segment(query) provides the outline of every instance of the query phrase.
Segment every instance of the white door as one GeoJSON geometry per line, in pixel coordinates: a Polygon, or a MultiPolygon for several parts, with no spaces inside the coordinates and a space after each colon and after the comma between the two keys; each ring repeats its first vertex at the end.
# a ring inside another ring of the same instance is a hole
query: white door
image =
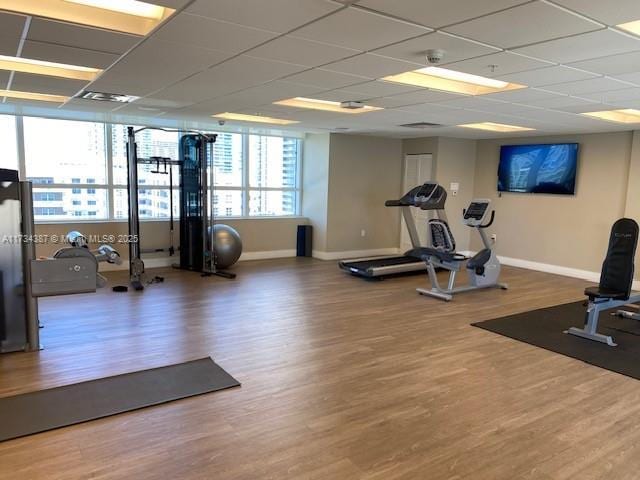
{"type": "MultiPolygon", "coordinates": [[[[409,154],[405,156],[404,169],[403,194],[415,187],[431,180],[433,176],[433,162],[431,154],[409,154]]],[[[411,212],[414,219],[420,240],[420,245],[427,246],[427,223],[430,217],[430,212],[411,207],[411,212]]],[[[403,218],[401,224],[401,253],[411,249],[413,247],[403,218]]]]}

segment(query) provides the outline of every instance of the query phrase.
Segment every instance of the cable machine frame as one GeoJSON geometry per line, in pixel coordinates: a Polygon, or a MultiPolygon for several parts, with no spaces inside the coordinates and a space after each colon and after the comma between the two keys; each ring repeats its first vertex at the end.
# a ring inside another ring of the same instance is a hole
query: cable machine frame
{"type": "MultiPolygon", "coordinates": [[[[184,201],[182,197],[184,159],[176,160],[162,157],[138,158],[135,134],[145,130],[156,130],[191,135],[200,142],[197,150],[198,154],[199,182],[198,193],[200,213],[202,220],[202,267],[197,270],[201,272],[203,276],[217,276],[229,279],[235,278],[235,274],[217,268],[214,231],[215,219],[214,208],[209,208],[208,193],[210,187],[214,189],[214,164],[213,145],[217,138],[217,134],[207,134],[197,131],[172,129],[153,127],[144,127],[137,129],[128,126],[127,155],[128,226],[129,230],[129,280],[132,287],[136,290],[144,290],[143,279],[145,268],[141,255],[138,186],[138,164],[155,164],[159,168],[160,164],[173,166],[177,165],[181,168],[180,183],[181,222],[187,220],[182,218],[184,201]]],[[[170,228],[171,244],[169,248],[170,256],[173,246],[173,188],[170,188],[170,228]]],[[[173,185],[173,176],[169,167],[171,185],[173,185]]],[[[181,224],[181,234],[183,229],[181,224]]]]}

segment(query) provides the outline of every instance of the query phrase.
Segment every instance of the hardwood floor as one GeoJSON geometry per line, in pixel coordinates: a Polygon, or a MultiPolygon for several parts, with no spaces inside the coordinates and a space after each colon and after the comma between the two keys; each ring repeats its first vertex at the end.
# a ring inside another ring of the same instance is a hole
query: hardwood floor
{"type": "MultiPolygon", "coordinates": [[[[417,295],[413,289],[427,282],[421,275],[370,283],[339,272],[335,263],[302,258],[240,263],[235,282],[171,270],[152,272],[167,276],[164,283],[151,285],[143,292],[113,293],[107,289],[95,294],[41,300],[43,352],[0,355],[0,397],[209,356],[242,382],[242,387],[184,400],[0,444],[0,479],[235,479],[546,479],[637,479],[640,465],[640,382],[469,326],[471,322],[581,299],[586,282],[506,267],[503,279],[510,284],[510,291],[491,290],[462,294],[449,304],[417,295]]],[[[110,275],[112,285],[126,280],[120,273],[110,275]]]]}

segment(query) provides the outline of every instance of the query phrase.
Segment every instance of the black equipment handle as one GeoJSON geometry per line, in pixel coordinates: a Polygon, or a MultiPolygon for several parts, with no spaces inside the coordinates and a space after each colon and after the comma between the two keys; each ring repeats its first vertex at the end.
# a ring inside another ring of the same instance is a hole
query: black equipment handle
{"type": "Polygon", "coordinates": [[[388,207],[395,207],[404,206],[406,205],[398,200],[388,200],[386,201],[385,202],[385,206],[388,207]]]}
{"type": "Polygon", "coordinates": [[[490,219],[488,223],[483,225],[479,225],[478,228],[485,229],[489,227],[493,224],[495,217],[495,210],[492,210],[490,219]]]}

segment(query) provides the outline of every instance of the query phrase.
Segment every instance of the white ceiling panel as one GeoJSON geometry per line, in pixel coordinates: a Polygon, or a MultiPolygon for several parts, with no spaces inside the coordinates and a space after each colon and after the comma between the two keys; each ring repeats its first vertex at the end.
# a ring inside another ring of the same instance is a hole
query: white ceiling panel
{"type": "Polygon", "coordinates": [[[453,63],[446,64],[446,68],[487,77],[495,77],[550,66],[551,62],[540,61],[523,56],[508,52],[501,52],[493,54],[453,63]]]}
{"type": "Polygon", "coordinates": [[[318,93],[313,93],[313,98],[324,100],[340,102],[347,101],[363,101],[368,100],[371,98],[369,95],[362,93],[358,93],[343,89],[336,89],[318,93]]]}
{"type": "Polygon", "coordinates": [[[497,77],[499,79],[509,82],[523,84],[532,87],[556,84],[566,82],[570,82],[589,79],[598,77],[597,74],[563,66],[553,66],[539,69],[516,73],[497,77]]]}
{"type": "Polygon", "coordinates": [[[367,53],[336,62],[323,66],[323,69],[367,77],[371,79],[377,79],[385,76],[413,70],[424,67],[421,65],[402,61],[367,53]]]}
{"type": "Polygon", "coordinates": [[[357,76],[319,69],[312,69],[289,76],[285,80],[290,82],[317,87],[322,90],[328,90],[340,88],[366,81],[366,77],[357,76]]]}
{"type": "Polygon", "coordinates": [[[387,0],[361,0],[358,5],[402,18],[434,28],[438,28],[481,16],[524,3],[524,0],[407,0],[391,2],[387,0]]]}
{"type": "Polygon", "coordinates": [[[557,97],[561,95],[559,94],[534,88],[529,88],[525,89],[515,90],[486,95],[487,98],[498,99],[503,101],[527,104],[532,101],[557,97]]]}
{"type": "Polygon", "coordinates": [[[569,64],[570,66],[581,69],[606,75],[617,75],[635,72],[640,69],[640,50],[633,52],[608,56],[586,60],[569,64]]]}
{"type": "Polygon", "coordinates": [[[607,104],[620,105],[624,106],[624,102],[636,101],[640,101],[640,87],[635,87],[622,90],[618,90],[609,92],[601,92],[588,94],[584,95],[584,98],[607,104]]]}
{"type": "Polygon", "coordinates": [[[292,35],[298,37],[366,51],[372,50],[392,43],[397,42],[426,33],[428,29],[420,27],[379,15],[350,7],[339,11],[296,31],[292,35]]]}
{"type": "Polygon", "coordinates": [[[237,112],[251,107],[255,108],[261,105],[270,104],[275,101],[293,97],[313,94],[316,99],[317,88],[280,81],[275,81],[266,84],[253,87],[234,93],[196,104],[188,107],[189,111],[200,112],[210,115],[224,111],[230,111],[237,112]]]}
{"type": "Polygon", "coordinates": [[[47,43],[26,40],[24,43],[21,57],[47,61],[104,69],[113,64],[119,57],[119,55],[91,50],[47,43]]]}
{"type": "Polygon", "coordinates": [[[30,40],[52,43],[74,47],[118,54],[124,53],[140,41],[142,37],[65,23],[37,18],[33,18],[29,29],[27,38],[30,40]]]}
{"type": "Polygon", "coordinates": [[[303,39],[284,36],[282,36],[247,52],[248,55],[258,58],[280,61],[302,65],[309,67],[316,67],[359,54],[359,50],[351,49],[303,39]]]}
{"type": "Polygon", "coordinates": [[[434,32],[418,37],[375,50],[376,54],[425,65],[426,61],[425,55],[427,50],[434,49],[441,49],[446,52],[443,61],[449,63],[463,60],[500,51],[500,49],[484,45],[463,39],[457,37],[443,32],[434,32]]]}
{"type": "Polygon", "coordinates": [[[628,84],[606,77],[599,77],[597,78],[591,79],[546,86],[544,89],[550,91],[563,94],[574,95],[580,95],[589,93],[618,90],[629,88],[628,84]]]}
{"type": "Polygon", "coordinates": [[[516,49],[516,52],[521,53],[553,62],[562,63],[568,63],[634,51],[640,50],[640,38],[635,38],[610,30],[601,30],[588,33],[551,41],[516,49]]]}
{"type": "MultiPolygon", "coordinates": [[[[594,101],[567,95],[557,97],[529,102],[529,105],[552,109],[570,109],[574,107],[581,107],[597,105],[597,102],[594,101]]],[[[583,111],[589,111],[588,109],[583,111]]],[[[573,111],[572,109],[567,111],[573,111]]]]}
{"type": "MultiPolygon", "coordinates": [[[[197,47],[161,41],[154,38],[150,39],[139,46],[131,53],[122,59],[105,73],[100,79],[104,82],[126,85],[135,85],[141,78],[145,78],[145,86],[151,91],[166,87],[193,74],[200,72],[228,58],[229,54],[197,47]],[[168,64],[172,68],[167,68],[168,64]]],[[[119,93],[130,93],[127,91],[119,93]]]]}
{"type": "Polygon", "coordinates": [[[112,81],[107,79],[105,74],[86,87],[93,91],[124,94],[132,95],[141,97],[151,93],[155,90],[146,82],[137,82],[125,83],[112,81]]]}
{"type": "Polygon", "coordinates": [[[370,81],[350,86],[344,90],[347,90],[366,95],[366,98],[371,98],[396,95],[409,92],[423,90],[413,86],[411,86],[376,80],[377,81],[370,81]]]}
{"type": "Polygon", "coordinates": [[[505,102],[496,99],[484,98],[476,96],[465,96],[457,98],[438,102],[443,105],[451,107],[485,111],[487,110],[491,111],[495,108],[505,103],[505,102]]]}
{"type": "Polygon", "coordinates": [[[187,12],[242,25],[258,28],[280,33],[284,33],[310,22],[342,7],[341,5],[325,0],[197,0],[186,9],[187,12]]]}
{"type": "Polygon", "coordinates": [[[640,3],[636,0],[553,0],[556,3],[577,12],[600,21],[609,25],[614,25],[640,19],[640,3]]]}
{"type": "Polygon", "coordinates": [[[225,95],[274,80],[300,70],[305,67],[285,63],[262,60],[246,56],[239,56],[189,78],[163,90],[153,95],[159,98],[195,103],[225,95]]]}
{"type": "Polygon", "coordinates": [[[275,37],[275,33],[216,20],[200,16],[185,13],[181,13],[171,19],[154,34],[153,38],[160,40],[190,45],[235,54],[243,52],[275,37]]]}
{"type": "MultiPolygon", "coordinates": [[[[614,78],[621,80],[625,82],[631,83],[635,85],[640,86],[640,71],[638,71],[631,73],[627,73],[620,75],[616,75],[614,78]]],[[[640,70],[640,67],[636,67],[639,68],[640,70]]]]}
{"type": "Polygon", "coordinates": [[[446,31],[487,43],[505,48],[510,48],[549,40],[570,35],[591,31],[601,28],[601,25],[569,13],[546,3],[537,1],[479,18],[447,28],[446,31]]]}
{"type": "Polygon", "coordinates": [[[372,99],[368,103],[372,105],[387,108],[396,108],[408,105],[427,103],[464,98],[460,95],[433,90],[423,89],[417,91],[396,95],[372,99]]]}
{"type": "Polygon", "coordinates": [[[86,81],[60,78],[42,76],[15,72],[11,86],[11,89],[21,91],[59,95],[72,96],[85,87],[87,83],[86,81]]]}
{"type": "Polygon", "coordinates": [[[9,79],[11,72],[5,71],[0,71],[0,89],[6,89],[7,87],[7,83],[9,79]]]}
{"type": "Polygon", "coordinates": [[[0,13],[0,54],[12,56],[16,55],[22,32],[24,28],[26,17],[21,15],[17,15],[1,12],[0,13]]]}
{"type": "Polygon", "coordinates": [[[414,114],[423,115],[432,115],[440,113],[451,113],[452,110],[456,110],[456,108],[434,103],[424,103],[420,104],[409,105],[400,107],[399,106],[396,110],[407,112],[414,114]]]}

